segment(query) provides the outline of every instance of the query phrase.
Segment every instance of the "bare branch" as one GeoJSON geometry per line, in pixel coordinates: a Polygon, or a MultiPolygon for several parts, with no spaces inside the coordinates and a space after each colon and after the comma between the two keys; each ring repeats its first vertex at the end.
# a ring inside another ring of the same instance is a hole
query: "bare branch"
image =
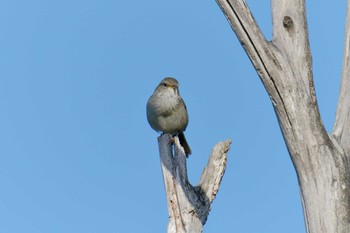
{"type": "Polygon", "coordinates": [[[184,151],[179,142],[178,136],[174,138],[174,157],[172,152],[171,137],[168,133],[158,137],[160,157],[161,159],[161,164],[167,199],[169,216],[168,233],[197,233],[202,232],[202,228],[206,221],[210,210],[210,205],[219,189],[220,183],[225,171],[226,165],[227,153],[229,149],[230,141],[218,143],[214,148],[212,152],[206,168],[203,173],[201,181],[199,186],[194,187],[188,182],[186,162],[186,156],[184,151]]]}
{"type": "Polygon", "coordinates": [[[200,181],[198,186],[202,189],[203,193],[204,193],[211,203],[215,197],[219,189],[222,178],[226,169],[227,153],[230,148],[231,140],[228,140],[224,142],[219,142],[213,149],[207,165],[203,171],[200,181]],[[220,174],[214,177],[213,174],[220,174]]]}
{"type": "Polygon", "coordinates": [[[225,15],[254,66],[257,72],[269,95],[273,105],[280,120],[290,125],[286,128],[291,128],[291,122],[282,96],[284,93],[280,90],[285,87],[284,74],[283,70],[288,69],[289,73],[293,73],[289,64],[284,64],[284,56],[275,45],[267,42],[256,22],[249,8],[246,4],[244,0],[216,0],[221,9],[225,15]]]}
{"type": "Polygon", "coordinates": [[[350,158],[350,1],[348,1],[347,11],[346,26],[344,48],[343,67],[342,74],[342,78],[337,110],[335,122],[333,132],[336,137],[347,153],[350,158]]]}
{"type": "Polygon", "coordinates": [[[249,8],[246,4],[244,0],[216,0],[216,1],[225,15],[239,40],[257,71],[261,79],[268,79],[270,75],[269,74],[268,68],[265,63],[268,59],[270,51],[268,44],[263,34],[257,24],[249,8]]]}

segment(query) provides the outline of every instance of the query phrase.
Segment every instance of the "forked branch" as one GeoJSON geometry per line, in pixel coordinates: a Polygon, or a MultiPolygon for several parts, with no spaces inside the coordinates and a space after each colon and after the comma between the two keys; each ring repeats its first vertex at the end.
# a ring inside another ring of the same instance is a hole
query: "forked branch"
{"type": "Polygon", "coordinates": [[[210,156],[208,163],[203,172],[198,186],[194,187],[189,183],[187,175],[186,156],[179,142],[178,137],[174,137],[174,157],[173,155],[172,146],[169,142],[172,137],[168,134],[164,134],[158,138],[160,156],[161,160],[161,164],[167,199],[169,218],[168,229],[168,233],[197,233],[202,232],[203,225],[205,224],[210,210],[210,206],[216,195],[219,189],[222,178],[226,168],[227,153],[230,147],[231,140],[218,143],[214,148],[210,156]]]}
{"type": "Polygon", "coordinates": [[[257,24],[250,10],[246,4],[244,0],[216,0],[221,9],[225,15],[236,35],[249,57],[256,69],[259,75],[262,79],[266,79],[270,76],[267,68],[265,62],[269,52],[268,44],[263,34],[257,24]]]}
{"type": "Polygon", "coordinates": [[[308,34],[305,5],[305,0],[271,0],[273,31],[273,38],[271,42],[267,42],[263,36],[244,0],[216,0],[227,18],[258,73],[271,99],[291,158],[297,173],[303,206],[307,233],[350,233],[350,176],[349,172],[350,140],[350,31],[350,10],[348,1],[348,10],[342,85],[334,131],[337,140],[329,136],[322,122],[318,107],[313,80],[311,55],[308,34]]]}
{"type": "Polygon", "coordinates": [[[249,8],[244,0],[216,0],[227,19],[240,42],[255,68],[268,93],[275,108],[279,116],[283,116],[280,118],[289,121],[289,117],[284,105],[283,98],[280,90],[284,87],[279,78],[283,75],[282,70],[286,68],[282,62],[283,60],[283,56],[277,48],[272,44],[268,42],[265,38],[253,16],[249,8]]]}

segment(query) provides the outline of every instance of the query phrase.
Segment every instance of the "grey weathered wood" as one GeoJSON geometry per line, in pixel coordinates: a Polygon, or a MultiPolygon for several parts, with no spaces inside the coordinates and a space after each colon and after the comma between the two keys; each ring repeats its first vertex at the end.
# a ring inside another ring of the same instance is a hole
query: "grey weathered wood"
{"type": "MultiPolygon", "coordinates": [[[[350,233],[350,162],[349,158],[350,136],[350,105],[349,50],[349,22],[347,22],[347,27],[342,84],[334,130],[334,134],[329,135],[326,131],[319,112],[313,80],[312,61],[309,42],[304,0],[271,0],[273,31],[273,41],[267,41],[260,30],[244,0],[216,0],[228,20],[254,66],[269,95],[276,113],[289,153],[297,173],[301,195],[307,232],[312,233],[350,233]]],[[[349,7],[347,21],[349,21],[349,7]]]]}
{"type": "Polygon", "coordinates": [[[350,158],[350,1],[348,1],[347,12],[346,27],[345,36],[344,51],[343,66],[342,79],[337,111],[336,116],[333,132],[336,137],[350,158]]]}
{"type": "Polygon", "coordinates": [[[167,199],[169,218],[168,229],[168,233],[197,233],[202,232],[202,228],[206,221],[210,210],[210,206],[216,195],[219,189],[222,177],[223,177],[226,167],[227,153],[230,147],[231,140],[218,143],[213,149],[208,162],[204,170],[200,180],[199,185],[194,187],[189,183],[187,174],[186,157],[184,151],[179,142],[178,137],[174,137],[174,156],[172,149],[172,143],[169,143],[172,137],[168,134],[162,134],[158,139],[161,164],[167,199]]]}

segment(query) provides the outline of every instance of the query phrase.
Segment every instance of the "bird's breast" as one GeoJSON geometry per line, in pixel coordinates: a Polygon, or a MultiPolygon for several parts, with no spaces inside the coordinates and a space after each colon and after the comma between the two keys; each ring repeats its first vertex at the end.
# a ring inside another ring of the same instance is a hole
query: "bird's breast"
{"type": "Polygon", "coordinates": [[[154,97],[158,100],[155,101],[157,111],[159,115],[167,115],[174,111],[174,109],[176,109],[179,103],[180,99],[181,98],[173,93],[166,92],[164,93],[159,93],[154,97]]]}

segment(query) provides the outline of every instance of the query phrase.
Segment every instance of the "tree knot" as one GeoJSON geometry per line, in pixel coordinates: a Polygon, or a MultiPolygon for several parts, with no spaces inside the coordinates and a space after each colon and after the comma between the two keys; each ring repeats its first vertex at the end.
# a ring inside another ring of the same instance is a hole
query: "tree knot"
{"type": "Polygon", "coordinates": [[[283,27],[287,29],[288,30],[290,30],[293,26],[293,20],[288,16],[284,16],[283,21],[283,27]]]}

